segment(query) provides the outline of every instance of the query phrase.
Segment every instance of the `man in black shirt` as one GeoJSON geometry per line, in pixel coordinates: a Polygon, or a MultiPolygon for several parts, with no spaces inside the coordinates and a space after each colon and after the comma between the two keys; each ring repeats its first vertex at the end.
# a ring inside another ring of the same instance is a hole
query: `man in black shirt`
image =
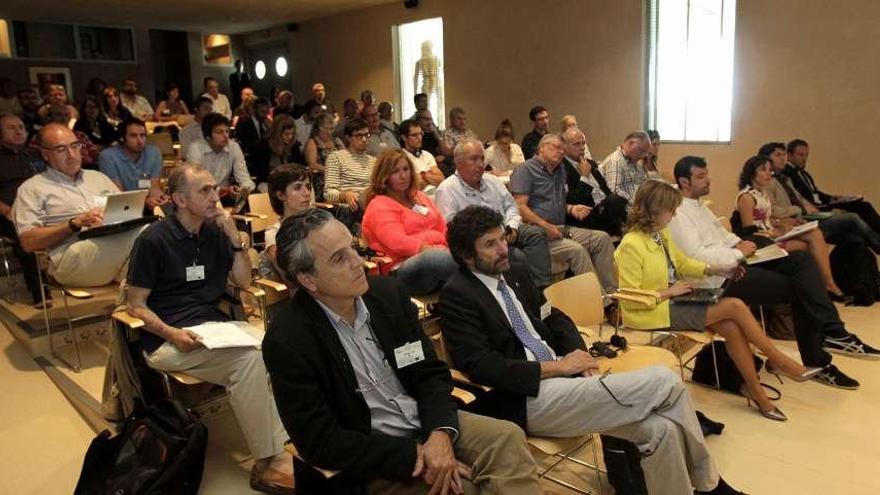
{"type": "Polygon", "coordinates": [[[539,143],[541,139],[548,131],[550,118],[548,110],[540,104],[532,108],[529,113],[529,118],[534,124],[533,130],[524,136],[521,145],[524,156],[527,160],[536,154],[539,143]]]}
{"type": "Polygon", "coordinates": [[[25,252],[20,245],[14,224],[10,219],[12,206],[16,197],[19,186],[26,180],[47,167],[36,152],[26,146],[27,136],[25,123],[17,116],[8,114],[0,116],[0,234],[14,241],[13,251],[21,264],[25,281],[35,304],[41,304],[41,295],[35,254],[25,252]]]}
{"type": "Polygon", "coordinates": [[[128,276],[127,301],[129,311],[145,322],[141,342],[148,366],[166,371],[181,371],[208,382],[226,386],[230,396],[230,404],[256,461],[251,477],[251,488],[270,493],[293,493],[292,457],[283,449],[287,436],[281,423],[269,385],[260,350],[252,347],[239,347],[210,350],[201,345],[199,336],[187,327],[229,319],[216,308],[228,278],[241,288],[251,284],[251,264],[238,235],[234,222],[219,209],[216,183],[208,170],[201,166],[189,164],[178,167],[169,178],[169,188],[175,208],[173,215],[148,227],[137,240],[132,250],[128,276]]]}

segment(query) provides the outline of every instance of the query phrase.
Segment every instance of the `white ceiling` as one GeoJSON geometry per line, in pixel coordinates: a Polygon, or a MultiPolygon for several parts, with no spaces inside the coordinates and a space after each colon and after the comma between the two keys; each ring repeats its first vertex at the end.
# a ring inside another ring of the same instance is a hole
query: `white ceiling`
{"type": "Polygon", "coordinates": [[[211,33],[215,32],[234,34],[356,10],[387,3],[392,3],[396,0],[36,0],[5,0],[0,3],[0,18],[19,20],[50,21],[80,23],[94,23],[100,25],[141,26],[153,28],[211,33]]]}

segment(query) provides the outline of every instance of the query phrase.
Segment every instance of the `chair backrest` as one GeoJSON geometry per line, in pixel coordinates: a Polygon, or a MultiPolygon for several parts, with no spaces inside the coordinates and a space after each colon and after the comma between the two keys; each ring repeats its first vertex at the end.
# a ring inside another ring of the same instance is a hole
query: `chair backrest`
{"type": "Polygon", "coordinates": [[[176,153],[173,146],[173,141],[170,133],[164,132],[148,134],[146,140],[147,144],[151,144],[157,147],[163,156],[164,157],[176,157],[176,153]]]}
{"type": "Polygon", "coordinates": [[[566,314],[578,326],[600,325],[604,319],[602,294],[598,280],[593,272],[587,272],[555,283],[544,289],[544,294],[551,305],[566,314]]]}
{"type": "Polygon", "coordinates": [[[259,193],[248,195],[248,202],[249,212],[253,215],[258,215],[265,216],[265,218],[252,218],[252,228],[253,232],[259,232],[264,231],[268,227],[279,221],[279,215],[272,209],[268,193],[259,193]]]}

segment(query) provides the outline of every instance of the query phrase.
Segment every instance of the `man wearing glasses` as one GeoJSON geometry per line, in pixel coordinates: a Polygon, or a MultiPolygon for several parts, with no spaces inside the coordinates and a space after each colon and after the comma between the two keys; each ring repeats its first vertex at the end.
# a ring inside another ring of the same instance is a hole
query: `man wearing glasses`
{"type": "Polygon", "coordinates": [[[37,137],[41,154],[49,168],[24,182],[19,189],[12,210],[12,215],[23,249],[28,252],[48,250],[51,261],[50,272],[60,284],[76,287],[93,287],[107,284],[117,278],[141,229],[134,229],[119,233],[80,241],[77,234],[84,228],[99,226],[103,221],[103,204],[107,195],[120,192],[112,180],[100,172],[82,169],[81,143],[70,129],[61,124],[49,123],[41,129],[37,137]]]}
{"type": "Polygon", "coordinates": [[[419,174],[420,182],[419,187],[431,196],[434,190],[445,178],[438,166],[434,156],[422,147],[424,132],[416,119],[403,121],[399,126],[399,130],[404,147],[404,151],[412,163],[414,171],[419,174]]]}
{"type": "Polygon", "coordinates": [[[373,105],[368,105],[363,110],[361,116],[368,123],[370,135],[367,140],[367,146],[366,153],[372,156],[376,157],[384,151],[390,149],[396,149],[401,147],[394,133],[381,126],[381,119],[377,108],[373,105]]]}
{"type": "Polygon", "coordinates": [[[667,367],[650,367],[638,371],[615,374],[599,374],[597,361],[586,352],[584,343],[570,319],[550,305],[536,289],[524,268],[508,263],[508,248],[501,214],[484,206],[470,206],[458,213],[448,225],[448,243],[453,256],[462,268],[448,282],[441,293],[439,307],[441,326],[449,354],[457,368],[479,383],[493,388],[484,399],[483,410],[518,424],[534,436],[571,437],[597,431],[635,443],[642,456],[641,462],[649,494],[739,494],[721,478],[708,450],[688,392],[681,380],[667,367]]]}
{"type": "Polygon", "coordinates": [[[327,158],[325,166],[325,174],[324,197],[327,202],[338,203],[348,206],[337,209],[337,217],[351,230],[355,230],[355,226],[363,216],[363,209],[360,204],[360,199],[363,192],[369,185],[371,174],[376,158],[367,154],[367,142],[371,135],[368,124],[364,119],[354,118],[345,124],[345,136],[349,146],[345,149],[332,152],[327,158]]]}

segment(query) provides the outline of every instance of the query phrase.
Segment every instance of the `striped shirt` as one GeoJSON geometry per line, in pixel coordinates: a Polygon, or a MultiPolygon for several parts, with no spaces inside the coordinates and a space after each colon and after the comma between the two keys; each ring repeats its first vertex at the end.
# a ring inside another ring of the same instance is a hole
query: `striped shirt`
{"type": "Polygon", "coordinates": [[[365,153],[354,153],[347,149],[332,152],[326,159],[325,168],[325,179],[324,194],[326,201],[337,202],[342,191],[355,191],[360,193],[369,185],[371,173],[376,159],[365,153]]]}
{"type": "Polygon", "coordinates": [[[600,166],[600,171],[605,178],[609,188],[612,192],[625,198],[631,203],[639,186],[647,180],[647,175],[644,169],[639,163],[630,161],[623,153],[619,147],[605,159],[600,166]]]}

